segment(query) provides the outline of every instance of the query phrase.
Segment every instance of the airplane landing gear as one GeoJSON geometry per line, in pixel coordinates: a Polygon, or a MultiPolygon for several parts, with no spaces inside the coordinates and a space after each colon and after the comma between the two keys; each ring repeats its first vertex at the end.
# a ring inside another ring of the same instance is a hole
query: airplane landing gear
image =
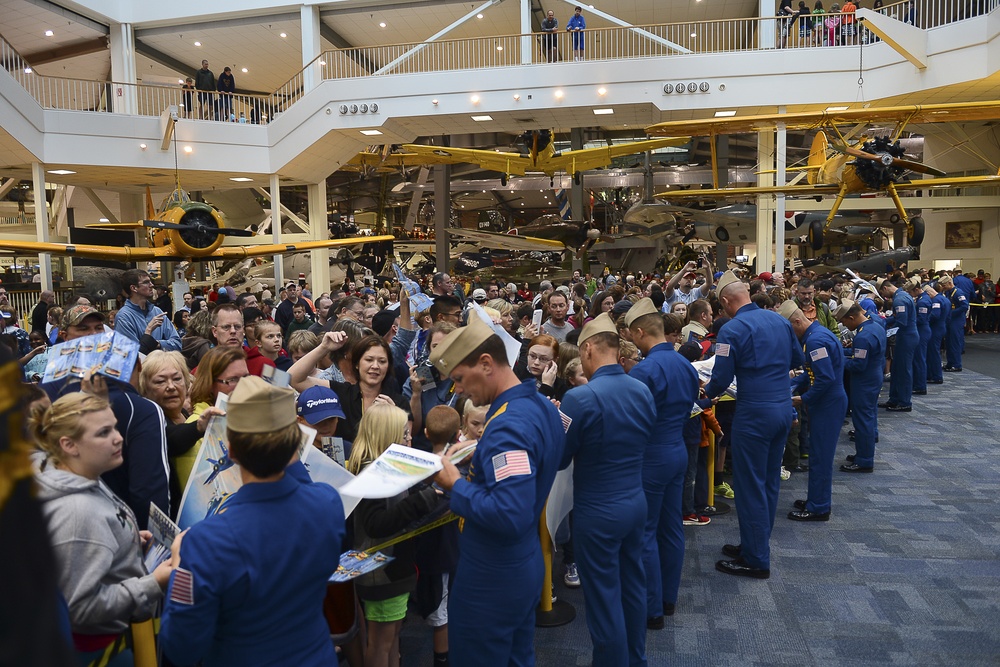
{"type": "Polygon", "coordinates": [[[573,175],[573,180],[574,184],[579,185],[582,183],[582,176],[580,171],[576,171],[573,175]]]}
{"type": "Polygon", "coordinates": [[[923,218],[920,216],[913,216],[907,225],[907,233],[909,245],[914,246],[920,246],[925,236],[925,224],[923,218]]]}
{"type": "Polygon", "coordinates": [[[502,188],[506,186],[508,182],[508,175],[506,174],[501,174],[500,180],[502,188]]]}
{"type": "Polygon", "coordinates": [[[811,248],[817,251],[823,248],[824,244],[824,224],[821,220],[815,219],[809,224],[808,235],[808,240],[811,248]]]}

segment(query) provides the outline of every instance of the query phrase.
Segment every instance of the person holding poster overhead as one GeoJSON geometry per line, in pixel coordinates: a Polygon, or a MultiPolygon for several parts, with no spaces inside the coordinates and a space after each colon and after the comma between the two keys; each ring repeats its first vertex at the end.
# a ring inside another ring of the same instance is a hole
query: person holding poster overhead
{"type": "Polygon", "coordinates": [[[296,421],[295,393],[291,389],[272,386],[254,375],[240,378],[227,404],[227,435],[231,457],[238,463],[243,485],[226,501],[225,509],[194,525],[174,540],[173,572],[167,594],[159,640],[166,656],[176,664],[200,663],[204,666],[266,664],[327,665],[338,662],[326,622],[321,613],[328,578],[337,568],[345,537],[344,508],[338,492],[328,485],[312,483],[304,466],[297,460],[289,466],[304,437],[296,421]]]}

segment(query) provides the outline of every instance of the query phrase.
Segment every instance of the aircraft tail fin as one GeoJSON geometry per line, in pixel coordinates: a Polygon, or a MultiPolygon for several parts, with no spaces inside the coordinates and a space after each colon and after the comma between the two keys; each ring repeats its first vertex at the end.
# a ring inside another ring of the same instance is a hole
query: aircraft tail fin
{"type": "Polygon", "coordinates": [[[829,142],[824,131],[818,131],[813,140],[810,150],[808,161],[808,165],[811,169],[807,173],[808,179],[808,183],[812,185],[817,183],[817,176],[819,169],[826,161],[829,142]]]}
{"type": "Polygon", "coordinates": [[[154,219],[156,216],[156,212],[152,198],[150,186],[146,186],[146,219],[154,219]]]}

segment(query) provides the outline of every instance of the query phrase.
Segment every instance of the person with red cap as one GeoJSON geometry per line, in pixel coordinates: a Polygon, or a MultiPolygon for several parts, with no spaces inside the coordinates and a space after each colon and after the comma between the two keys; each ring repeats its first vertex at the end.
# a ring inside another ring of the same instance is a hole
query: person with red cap
{"type": "Polygon", "coordinates": [[[698,299],[707,299],[715,283],[714,278],[714,269],[708,255],[702,254],[698,262],[689,260],[680,271],[673,276],[663,289],[665,299],[664,306],[664,312],[669,312],[672,305],[677,302],[688,304],[698,299]],[[698,275],[695,270],[699,267],[699,261],[705,275],[705,283],[698,289],[693,288],[698,275]]]}

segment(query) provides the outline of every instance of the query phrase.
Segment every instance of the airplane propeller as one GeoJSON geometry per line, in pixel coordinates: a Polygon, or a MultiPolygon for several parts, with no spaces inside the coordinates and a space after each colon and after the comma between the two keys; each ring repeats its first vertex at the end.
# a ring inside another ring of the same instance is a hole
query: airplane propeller
{"type": "Polygon", "coordinates": [[[219,228],[199,222],[188,224],[180,224],[157,220],[144,219],[141,222],[144,227],[158,228],[167,230],[192,231],[217,235],[240,237],[251,237],[255,235],[251,230],[228,228],[219,228]]]}
{"type": "Polygon", "coordinates": [[[849,146],[843,146],[843,152],[857,158],[879,162],[886,167],[894,167],[924,174],[929,174],[940,177],[947,176],[946,172],[940,170],[925,164],[914,161],[896,157],[887,152],[881,152],[878,154],[874,154],[849,146]]]}

